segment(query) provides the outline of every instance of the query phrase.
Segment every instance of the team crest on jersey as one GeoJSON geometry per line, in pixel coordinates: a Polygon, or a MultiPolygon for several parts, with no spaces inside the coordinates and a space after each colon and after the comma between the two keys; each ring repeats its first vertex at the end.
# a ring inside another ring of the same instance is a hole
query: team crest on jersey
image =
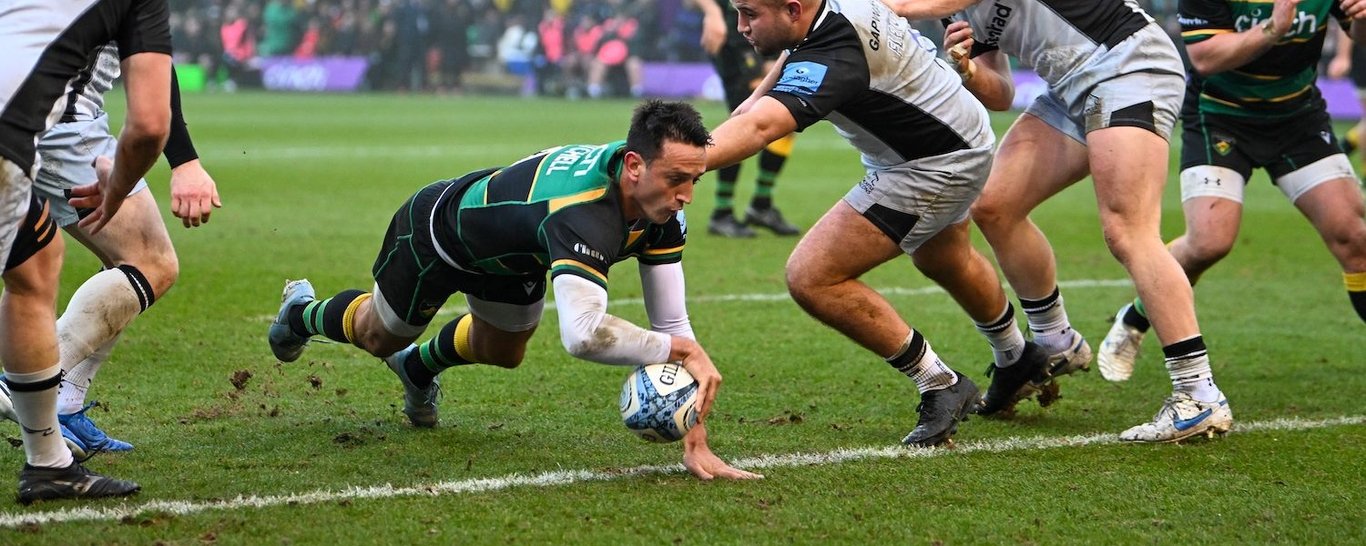
{"type": "Polygon", "coordinates": [[[814,95],[819,89],[822,84],[828,70],[827,66],[822,64],[808,61],[801,61],[786,64],[783,69],[783,73],[774,90],[780,92],[801,95],[814,95]]]}

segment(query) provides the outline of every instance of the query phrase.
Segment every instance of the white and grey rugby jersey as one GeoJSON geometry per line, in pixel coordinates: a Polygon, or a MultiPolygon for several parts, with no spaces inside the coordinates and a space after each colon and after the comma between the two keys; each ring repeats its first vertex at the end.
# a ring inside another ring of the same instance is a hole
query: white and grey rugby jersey
{"type": "Polygon", "coordinates": [[[790,51],[778,83],[767,94],[785,105],[797,121],[799,131],[827,118],[860,153],[866,168],[893,167],[916,159],[991,145],[994,141],[985,109],[961,84],[959,75],[942,60],[937,59],[935,46],[879,0],[826,0],[806,39],[790,51]]]}
{"type": "Polygon", "coordinates": [[[1133,0],[982,0],[963,11],[962,15],[972,28],[974,41],[972,56],[998,49],[1018,58],[1023,64],[1034,69],[1041,78],[1051,85],[1055,85],[1072,70],[1086,61],[1103,46],[1113,47],[1153,21],[1133,0]]]}
{"type": "Polygon", "coordinates": [[[100,47],[94,61],[84,68],[72,84],[72,88],[68,95],[67,105],[61,117],[60,122],[86,121],[93,120],[104,112],[104,94],[110,90],[121,72],[120,59],[116,42],[100,47]]]}
{"type": "Polygon", "coordinates": [[[81,74],[96,59],[96,51],[112,41],[117,43],[122,57],[144,52],[171,53],[167,0],[7,0],[0,4],[0,69],[0,156],[13,162],[31,176],[37,159],[36,144],[38,137],[59,120],[66,110],[81,74]]]}

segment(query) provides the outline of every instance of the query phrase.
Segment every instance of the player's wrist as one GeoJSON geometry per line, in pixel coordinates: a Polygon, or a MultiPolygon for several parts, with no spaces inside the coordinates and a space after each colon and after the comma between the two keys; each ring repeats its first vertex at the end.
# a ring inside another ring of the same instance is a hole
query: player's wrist
{"type": "Polygon", "coordinates": [[[1277,31],[1275,27],[1274,19],[1267,19],[1259,25],[1260,27],[1261,33],[1273,43],[1280,40],[1284,34],[1277,31]]]}
{"type": "Polygon", "coordinates": [[[966,59],[961,63],[959,65],[959,73],[963,83],[966,83],[973,79],[977,70],[977,64],[971,59],[966,59]]]}

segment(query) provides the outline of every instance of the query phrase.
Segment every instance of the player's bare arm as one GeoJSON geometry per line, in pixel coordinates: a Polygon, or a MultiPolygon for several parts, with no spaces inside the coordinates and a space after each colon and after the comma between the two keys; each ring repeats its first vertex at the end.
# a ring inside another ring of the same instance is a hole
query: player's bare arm
{"type": "Polygon", "coordinates": [[[726,39],[728,31],[721,7],[715,2],[711,0],[688,0],[687,3],[695,7],[703,14],[702,29],[700,44],[705,52],[709,55],[716,55],[720,50],[726,39]]]}
{"type": "Polygon", "coordinates": [[[1238,68],[1258,58],[1282,40],[1291,29],[1300,0],[1276,0],[1273,7],[1271,17],[1263,22],[1241,32],[1228,32],[1216,34],[1205,40],[1185,45],[1193,67],[1200,75],[1207,76],[1238,68]]]}
{"type": "Polygon", "coordinates": [[[712,170],[734,164],[757,153],[770,143],[797,130],[797,122],[790,112],[782,103],[770,97],[763,97],[756,101],[749,111],[729,119],[711,133],[714,144],[707,152],[707,169],[712,170]]]}

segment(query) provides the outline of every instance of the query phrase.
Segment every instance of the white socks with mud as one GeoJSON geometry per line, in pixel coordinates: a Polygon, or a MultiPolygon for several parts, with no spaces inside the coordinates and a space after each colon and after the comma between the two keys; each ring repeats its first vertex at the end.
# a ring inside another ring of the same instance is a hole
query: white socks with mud
{"type": "Polygon", "coordinates": [[[1041,347],[1047,354],[1057,354],[1070,348],[1074,339],[1074,332],[1070,324],[1059,289],[1055,287],[1051,294],[1042,299],[1032,300],[1020,297],[1021,308],[1026,315],[1033,342],[1041,347]]]}
{"type": "Polygon", "coordinates": [[[59,412],[64,414],[77,412],[84,402],[85,392],[102,363],[107,357],[120,333],[137,315],[151,305],[155,298],[149,283],[139,270],[129,265],[102,270],[88,279],[76,290],[63,313],[57,320],[57,330],[61,368],[68,373],[60,389],[59,412]]]}
{"type": "Polygon", "coordinates": [[[65,444],[54,409],[61,372],[60,366],[55,365],[37,372],[24,373],[6,372],[4,380],[10,392],[10,397],[21,426],[21,434],[27,463],[32,466],[58,468],[68,467],[73,461],[72,454],[65,444]]]}

